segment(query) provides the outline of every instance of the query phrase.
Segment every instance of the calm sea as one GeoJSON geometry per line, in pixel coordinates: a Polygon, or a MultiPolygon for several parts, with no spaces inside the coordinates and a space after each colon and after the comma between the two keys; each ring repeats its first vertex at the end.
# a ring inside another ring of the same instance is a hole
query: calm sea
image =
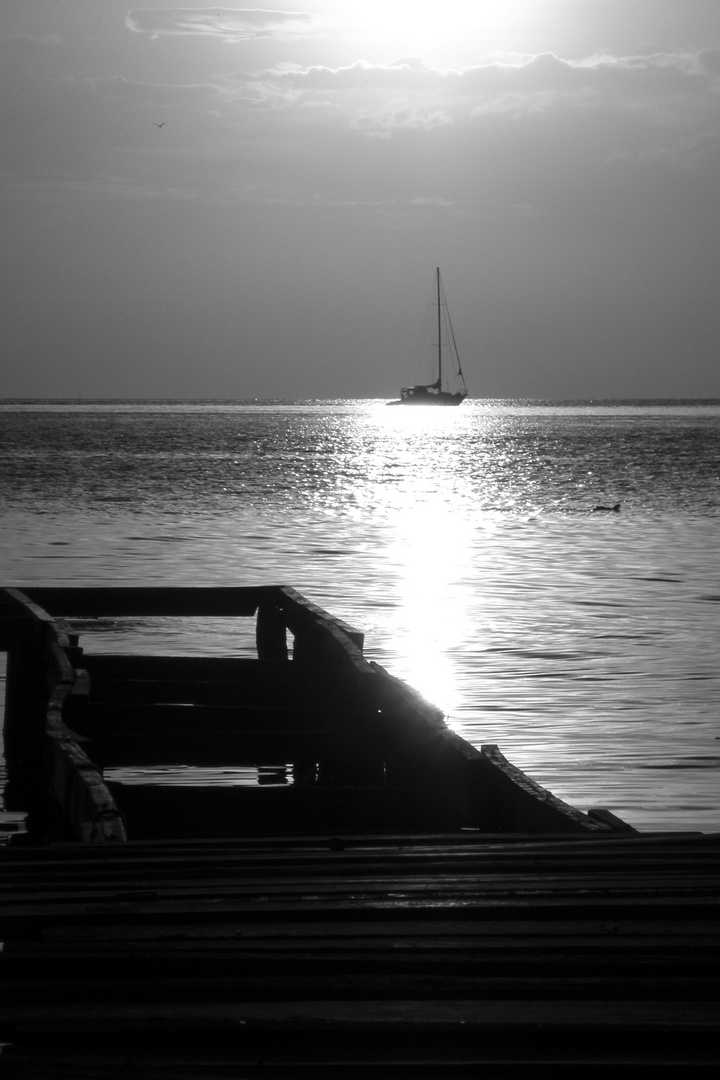
{"type": "MultiPolygon", "coordinates": [[[[720,654],[720,402],[595,402],[473,401],[455,409],[397,409],[372,401],[232,402],[0,402],[0,583],[16,585],[229,585],[287,583],[366,632],[366,654],[407,680],[444,709],[452,726],[474,744],[497,743],[506,756],[551,790],[580,808],[603,805],[642,829],[720,830],[720,654]],[[593,510],[621,503],[619,512],[593,510]]],[[[188,622],[110,624],[84,644],[89,648],[129,652],[149,644],[164,652],[226,654],[242,646],[231,624],[219,623],[209,637],[188,622]]]]}

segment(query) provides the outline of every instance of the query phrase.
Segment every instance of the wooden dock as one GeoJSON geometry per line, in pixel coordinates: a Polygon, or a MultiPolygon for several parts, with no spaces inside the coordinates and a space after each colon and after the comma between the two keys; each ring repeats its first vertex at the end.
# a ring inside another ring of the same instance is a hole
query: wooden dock
{"type": "Polygon", "coordinates": [[[4,741],[9,780],[5,803],[11,809],[30,807],[31,833],[114,844],[133,839],[230,835],[285,834],[302,826],[303,832],[452,831],[467,826],[489,832],[511,831],[588,833],[633,830],[601,809],[585,814],[563,802],[506,761],[496,746],[475,748],[449,729],[440,710],[363,655],[363,635],[287,587],[0,589],[0,648],[8,652],[4,741]],[[217,657],[85,653],[71,622],[160,617],[255,619],[256,655],[217,657]],[[174,789],[172,784],[106,782],[105,771],[130,766],[139,769],[160,765],[213,768],[291,769],[292,784],[174,789]]]}
{"type": "Polygon", "coordinates": [[[0,1060],[2,1078],[229,1077],[548,1077],[673,1076],[715,1075],[719,1059],[720,837],[688,835],[593,839],[506,837],[464,833],[450,836],[302,838],[0,849],[1,1041],[8,1044],[0,1060]]]}
{"type": "Polygon", "coordinates": [[[245,1078],[536,1077],[680,1077],[716,1074],[720,1058],[720,835],[637,833],[601,810],[586,815],[561,802],[508,763],[494,746],[475,750],[447,729],[438,710],[362,656],[363,636],[287,589],[232,590],[0,590],[0,648],[9,652],[5,738],[12,800],[31,799],[34,818],[26,841],[0,848],[0,1080],[245,1078]],[[83,651],[71,620],[189,612],[257,618],[257,659],[93,655],[83,651]],[[108,781],[103,764],[163,761],[212,764],[230,759],[262,767],[279,760],[295,761],[293,784],[176,792],[108,781]],[[304,784],[300,757],[310,747],[311,779],[304,784]]]}

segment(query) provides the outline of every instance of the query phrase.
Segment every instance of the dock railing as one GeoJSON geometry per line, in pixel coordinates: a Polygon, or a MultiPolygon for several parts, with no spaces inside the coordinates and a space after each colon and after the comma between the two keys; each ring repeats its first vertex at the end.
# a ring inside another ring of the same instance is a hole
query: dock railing
{"type": "Polygon", "coordinates": [[[75,838],[84,841],[122,841],[126,839],[123,822],[98,767],[88,756],[64,721],[69,697],[87,690],[83,672],[73,664],[81,657],[77,636],[71,633],[63,621],[55,618],[21,590],[9,588],[0,592],[0,648],[7,652],[7,660],[4,743],[9,778],[5,802],[12,808],[29,809],[31,828],[37,826],[41,832],[54,815],[47,802],[52,799],[62,811],[63,823],[75,838]]]}
{"type": "Polygon", "coordinates": [[[20,802],[41,776],[47,793],[61,811],[64,834],[80,841],[115,842],[126,840],[125,824],[99,768],[83,749],[83,739],[73,731],[73,713],[90,687],[79,642],[65,620],[135,617],[255,617],[258,661],[287,661],[303,669],[303,677],[337,710],[340,727],[368,730],[368,748],[383,756],[384,783],[413,793],[419,806],[424,800],[443,800],[454,826],[493,832],[546,832],[605,833],[628,828],[608,815],[589,816],[561,801],[509,763],[495,746],[473,747],[447,727],[442,712],[409,686],[363,656],[364,634],[324,611],[287,585],[219,588],[7,588],[0,591],[0,649],[8,652],[5,728],[5,748],[10,776],[21,778],[20,802]]]}
{"type": "Polygon", "coordinates": [[[128,587],[66,588],[41,587],[0,589],[0,650],[8,654],[4,732],[5,755],[12,778],[5,796],[8,805],[31,803],[41,817],[45,793],[61,807],[64,829],[76,839],[87,841],[121,841],[126,838],[122,818],[96,764],[89,758],[68,721],[72,697],[87,694],[88,686],[78,635],[69,630],[66,620],[135,617],[256,617],[256,650],[259,660],[289,660],[288,634],[293,638],[293,659],[310,667],[330,686],[338,677],[343,680],[362,663],[363,633],[330,615],[286,585],[231,588],[136,588],[128,587]]]}

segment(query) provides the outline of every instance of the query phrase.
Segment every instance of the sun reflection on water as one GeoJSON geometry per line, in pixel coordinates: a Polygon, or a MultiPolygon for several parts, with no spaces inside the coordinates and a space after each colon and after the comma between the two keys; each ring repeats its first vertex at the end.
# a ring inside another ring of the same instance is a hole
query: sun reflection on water
{"type": "Polygon", "coordinates": [[[381,405],[370,408],[361,421],[367,438],[364,460],[367,481],[362,494],[366,507],[386,519],[388,542],[379,558],[384,568],[382,577],[393,582],[392,632],[393,652],[401,661],[392,669],[451,717],[459,706],[457,660],[472,631],[470,612],[473,600],[471,561],[478,521],[468,511],[468,499],[463,496],[458,457],[463,439],[483,437],[484,419],[465,410],[425,407],[391,408],[381,405]]]}
{"type": "Polygon", "coordinates": [[[408,659],[408,669],[403,674],[424,696],[448,713],[455,709],[457,680],[454,669],[453,652],[469,633],[468,595],[463,583],[467,579],[470,526],[466,520],[437,498],[414,505],[406,505],[395,524],[394,536],[386,552],[387,562],[395,572],[398,624],[395,629],[397,651],[408,659]]]}

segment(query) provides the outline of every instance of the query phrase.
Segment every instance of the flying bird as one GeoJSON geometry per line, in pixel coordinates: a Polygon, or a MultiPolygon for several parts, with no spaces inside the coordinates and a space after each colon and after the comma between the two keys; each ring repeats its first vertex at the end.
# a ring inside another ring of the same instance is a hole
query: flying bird
{"type": "Polygon", "coordinates": [[[164,121],[160,123],[152,122],[152,123],[159,128],[161,128],[165,125],[166,121],[164,121]]]}

